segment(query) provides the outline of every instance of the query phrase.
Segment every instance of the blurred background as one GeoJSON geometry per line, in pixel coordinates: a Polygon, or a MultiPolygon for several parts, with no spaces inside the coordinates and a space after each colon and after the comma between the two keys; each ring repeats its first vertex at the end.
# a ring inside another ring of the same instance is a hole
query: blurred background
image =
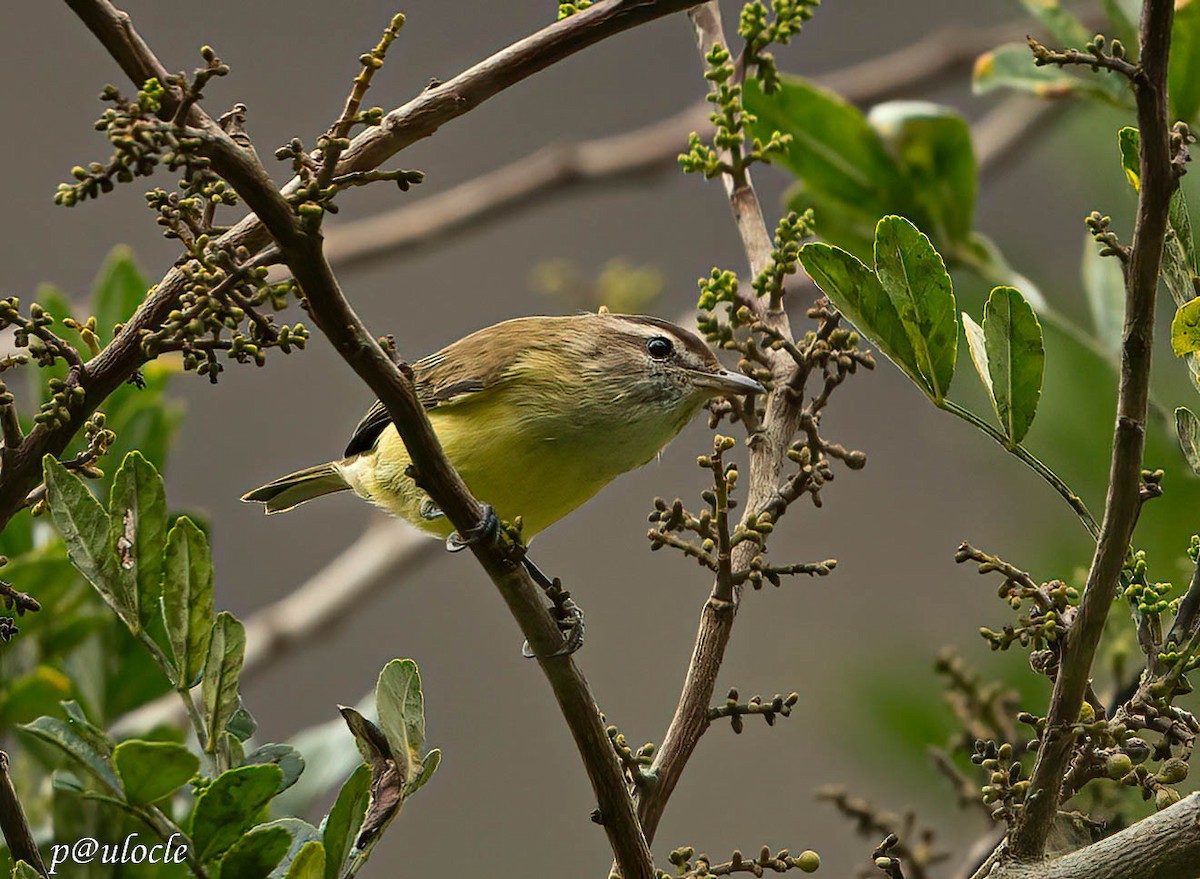
{"type": "MultiPolygon", "coordinates": [[[[952,727],[932,666],[939,647],[955,644],[970,663],[1042,693],[1018,655],[992,655],[976,630],[1008,619],[990,584],[952,561],[962,539],[1048,578],[1072,579],[1089,560],[1084,532],[1051,490],[984,438],[933,407],[895,368],[883,363],[840,389],[825,416],[824,434],[869,456],[864,472],[839,471],[821,510],[795,508],[773,540],[776,561],[840,560],[834,576],[747,595],[718,690],[736,685],[743,695],[800,692],[798,709],[773,729],[751,722],[740,737],[720,723],[704,739],[672,801],[654,847],[662,864],[669,849],[687,844],[717,856],[762,845],[820,850],[824,874],[842,876],[868,862],[872,846],[812,792],[825,783],[843,783],[886,809],[915,808],[949,846],[963,845],[985,826],[962,809],[924,755],[926,745],[944,743],[952,727]]],[[[245,696],[264,741],[282,741],[362,697],[388,658],[415,657],[424,676],[429,744],[444,751],[440,771],[383,839],[370,875],[458,875],[460,853],[530,878],[602,874],[609,856],[585,776],[540,672],[520,656],[521,636],[490,583],[468,557],[437,554],[365,604],[346,607],[322,632],[246,684],[245,696]]],[[[481,326],[522,314],[571,311],[575,303],[538,292],[539,266],[563,259],[587,279],[616,259],[660,272],[664,291],[650,308],[674,318],[694,304],[697,278],[716,266],[745,269],[721,185],[667,170],[522,205],[485,224],[340,273],[346,291],[374,332],[394,334],[401,355],[415,359],[481,326]]],[[[217,387],[189,373],[172,384],[188,412],[166,476],[170,503],[208,516],[216,560],[218,605],[243,617],[296,589],[361,534],[378,514],[345,494],[269,519],[237,497],[271,477],[336,456],[371,397],[319,336],[303,354],[272,357],[266,370],[230,366],[217,387]]],[[[390,107],[553,20],[554,4],[361,0],[347,4],[276,0],[184,4],[126,0],[124,6],[170,69],[191,69],[201,43],[212,44],[234,72],[206,89],[211,111],[246,102],[249,133],[264,156],[296,134],[310,144],[338,113],[358,61],[396,10],[409,19],[367,102],[390,107]]],[[[54,207],[51,194],[73,165],[103,156],[106,144],[91,128],[103,84],[122,81],[112,62],[62,3],[8,5],[0,32],[0,69],[10,121],[0,249],[0,293],[28,298],[46,280],[81,298],[110,248],[127,243],[148,278],[160,278],[178,251],[160,237],[136,184],[70,211],[54,207]]],[[[533,555],[544,570],[563,577],[587,614],[587,645],[579,657],[605,714],[635,743],[660,740],[674,706],[709,580],[674,553],[649,553],[645,517],[655,496],[694,500],[706,483],[693,461],[711,442],[698,421],[652,465],[627,476],[536,541],[533,555]]],[[[619,133],[677,113],[703,97],[704,81],[687,18],[675,16],[606,41],[505,92],[390,163],[424,170],[427,182],[405,195],[385,186],[346,193],[341,215],[346,221],[419,200],[554,143],[619,133]]],[[[1085,213],[1098,207],[1126,233],[1132,206],[1115,153],[1120,110],[1076,113],[1066,103],[1025,131],[980,187],[976,223],[1061,311],[1088,322],[1080,278],[1085,213]]],[[[1030,27],[1018,2],[831,0],[788,48],[776,50],[781,70],[813,77],[886,55],[949,25],[964,29],[944,49],[970,57],[968,33],[1009,23],[1004,39],[1021,39],[1030,27]]],[[[1100,508],[1115,379],[1101,362],[1049,330],[1046,395],[1028,444],[1100,508]]],[[[1150,462],[1169,467],[1168,502],[1148,507],[1141,530],[1164,578],[1175,574],[1193,524],[1180,514],[1196,498],[1171,443],[1155,437],[1150,462]]],[[[979,120],[999,101],[972,96],[969,59],[936,80],[891,96],[939,101],[979,120]]],[[[759,169],[756,182],[772,222],[789,181],[777,169],[759,169]]],[[[1164,362],[1157,393],[1172,407],[1193,395],[1181,370],[1164,362]]],[[[961,280],[960,305],[978,317],[984,286],[961,280]]],[[[961,396],[979,403],[961,360],[961,396]]]]}

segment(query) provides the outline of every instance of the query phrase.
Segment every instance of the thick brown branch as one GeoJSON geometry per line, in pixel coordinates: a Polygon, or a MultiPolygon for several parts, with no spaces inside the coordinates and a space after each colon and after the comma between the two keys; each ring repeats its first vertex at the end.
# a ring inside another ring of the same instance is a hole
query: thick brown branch
{"type": "Polygon", "coordinates": [[[1145,0],[1141,24],[1141,75],[1135,82],[1138,124],[1141,134],[1141,183],[1128,279],[1118,402],[1108,491],[1101,530],[1077,617],[1069,630],[1051,700],[1046,731],[1031,778],[1030,792],[1008,849],[1017,860],[1040,859],[1057,813],[1060,789],[1075,743],[1069,729],[1077,722],[1090,677],[1093,660],[1116,589],[1141,504],[1140,487],[1148,398],[1155,300],[1170,198],[1177,184],[1171,158],[1166,81],[1171,28],[1174,9],[1173,0],[1145,0]]]}
{"type": "Polygon", "coordinates": [[[978,879],[1107,879],[1196,879],[1200,872],[1200,795],[1193,794],[1169,808],[1154,814],[1103,840],[1052,860],[993,865],[989,862],[975,874],[978,879]]]}

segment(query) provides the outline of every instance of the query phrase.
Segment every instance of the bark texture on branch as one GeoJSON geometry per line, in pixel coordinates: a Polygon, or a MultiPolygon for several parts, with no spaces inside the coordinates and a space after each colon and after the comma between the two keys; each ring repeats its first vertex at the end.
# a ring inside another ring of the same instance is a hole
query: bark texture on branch
{"type": "Polygon", "coordinates": [[[13,861],[23,861],[44,876],[47,872],[23,808],[8,772],[9,758],[6,752],[0,750],[0,832],[2,832],[13,861]]]}
{"type": "Polygon", "coordinates": [[[1073,752],[1075,738],[1069,730],[1077,722],[1090,677],[1093,662],[1141,507],[1140,487],[1148,403],[1156,292],[1171,196],[1178,183],[1171,160],[1167,96],[1167,69],[1174,8],[1173,0],[1145,0],[1141,22],[1140,76],[1133,77],[1141,142],[1140,168],[1141,184],[1127,282],[1119,390],[1108,491],[1101,529],[1077,616],[1067,634],[1049,708],[1046,730],[1031,777],[1030,792],[1009,844],[1008,854],[1020,861],[1041,858],[1058,809],[1062,783],[1073,752]]]}
{"type": "Polygon", "coordinates": [[[1200,794],[1192,794],[1169,808],[1155,814],[1101,841],[1052,860],[999,864],[990,871],[979,874],[979,879],[1197,879],[1200,875],[1200,794]]]}

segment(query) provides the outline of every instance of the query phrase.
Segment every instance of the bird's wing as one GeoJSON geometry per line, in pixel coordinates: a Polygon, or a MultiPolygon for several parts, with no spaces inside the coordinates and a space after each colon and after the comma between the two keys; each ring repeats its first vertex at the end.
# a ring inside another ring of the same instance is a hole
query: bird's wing
{"type": "MultiPolygon", "coordinates": [[[[418,399],[427,411],[460,402],[474,394],[500,384],[509,374],[510,368],[520,355],[519,350],[506,357],[489,356],[496,352],[489,338],[473,338],[483,335],[484,331],[459,341],[438,352],[412,364],[418,399]]],[[[391,420],[385,406],[377,399],[358,424],[344,452],[347,457],[371,450],[391,420]]]]}

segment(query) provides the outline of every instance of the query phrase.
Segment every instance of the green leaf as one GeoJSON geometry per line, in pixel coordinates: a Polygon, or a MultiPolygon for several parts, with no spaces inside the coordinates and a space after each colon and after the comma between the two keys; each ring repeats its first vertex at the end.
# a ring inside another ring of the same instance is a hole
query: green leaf
{"type": "Polygon", "coordinates": [[[752,136],[766,141],[775,130],[792,136],[792,141],[783,154],[774,160],[804,182],[805,188],[822,207],[822,224],[826,223],[825,213],[836,211],[851,219],[872,224],[883,214],[898,211],[909,214],[914,207],[912,187],[893,155],[859,110],[834,93],[798,77],[784,76],[778,91],[767,97],[752,77],[744,85],[744,103],[757,119],[748,126],[752,136]]]}
{"type": "Polygon", "coordinates": [[[1135,127],[1125,126],[1118,131],[1118,145],[1123,168],[1128,182],[1135,192],[1140,191],[1140,133],[1135,127]]]}
{"type": "Polygon", "coordinates": [[[939,402],[945,398],[954,374],[958,336],[957,313],[952,283],[941,258],[927,237],[905,218],[889,215],[880,220],[876,230],[875,259],[876,274],[892,303],[914,351],[917,366],[934,401],[939,402]]]}
{"type": "Polygon", "coordinates": [[[1200,294],[1200,273],[1189,213],[1182,189],[1176,189],[1169,203],[1169,225],[1165,237],[1160,272],[1163,280],[1177,305],[1181,305],[1200,294]]]}
{"type": "Polygon", "coordinates": [[[1171,328],[1171,345],[1174,354],[1179,357],[1200,352],[1200,297],[1188,301],[1178,309],[1172,321],[1171,328]]]}
{"type": "Polygon", "coordinates": [[[12,879],[43,879],[42,874],[23,860],[15,864],[11,875],[12,879]]]}
{"type": "Polygon", "coordinates": [[[324,823],[323,840],[326,853],[325,879],[340,879],[342,867],[354,847],[356,838],[364,820],[370,797],[371,771],[365,763],[358,766],[342,787],[324,823]]]}
{"type": "Polygon", "coordinates": [[[263,745],[244,758],[247,765],[272,764],[279,766],[282,773],[280,792],[292,786],[299,778],[305,767],[304,757],[292,745],[277,743],[263,745]]]}
{"type": "Polygon", "coordinates": [[[378,678],[376,689],[376,703],[382,729],[389,745],[393,759],[407,762],[407,767],[401,767],[403,779],[408,783],[420,774],[422,766],[421,754],[424,743],[424,726],[423,697],[418,666],[412,659],[394,659],[384,666],[378,678]]]}
{"type": "Polygon", "coordinates": [[[995,408],[995,396],[988,361],[985,336],[983,329],[968,313],[962,312],[961,317],[973,365],[987,392],[989,398],[995,408]]]}
{"type": "Polygon", "coordinates": [[[97,320],[97,326],[105,339],[111,339],[115,325],[126,322],[143,300],[147,292],[147,284],[134,262],[132,251],[128,247],[118,246],[111,251],[93,285],[91,297],[91,308],[97,320]]]}
{"type": "Polygon", "coordinates": [[[109,511],[112,544],[116,550],[117,569],[125,591],[133,593],[137,604],[139,628],[161,617],[160,597],[162,587],[167,508],[163,480],[152,465],[135,450],[126,456],[116,474],[111,491],[109,511]]]}
{"type": "Polygon", "coordinates": [[[988,94],[999,89],[1010,89],[1028,93],[1041,98],[1054,99],[1083,94],[1097,95],[1101,93],[1095,84],[1056,67],[1036,65],[1028,45],[1020,42],[1002,45],[979,56],[974,67],[972,83],[974,93],[978,95],[988,94]]]}
{"type": "Polygon", "coordinates": [[[154,803],[173,793],[192,778],[199,769],[199,759],[187,748],[179,743],[159,741],[127,740],[117,745],[113,753],[113,765],[123,784],[126,795],[130,802],[142,804],[154,803]]]}
{"type": "Polygon", "coordinates": [[[235,712],[226,726],[227,730],[240,742],[247,742],[257,729],[257,722],[247,709],[242,705],[235,712]]]}
{"type": "Polygon", "coordinates": [[[1200,476],[1200,419],[1186,407],[1180,407],[1175,410],[1176,429],[1178,440],[1182,451],[1189,466],[1194,474],[1200,476]]]}
{"type": "Polygon", "coordinates": [[[1168,90],[1171,107],[1171,119],[1194,123],[1200,107],[1200,3],[1195,0],[1181,0],[1176,2],[1168,74],[1168,90]]]}
{"type": "Polygon", "coordinates": [[[111,538],[110,517],[80,479],[73,475],[52,454],[43,458],[43,473],[51,516],[56,528],[65,541],[73,565],[97,590],[108,604],[133,631],[138,627],[137,597],[117,572],[117,562],[111,538]]]}
{"type": "Polygon", "coordinates": [[[245,633],[243,624],[230,614],[223,611],[218,615],[212,631],[202,685],[204,712],[210,747],[214,747],[233,716],[240,706],[239,679],[244,657],[245,643],[245,633]]]}
{"type": "Polygon", "coordinates": [[[405,789],[405,796],[413,794],[428,782],[440,764],[441,756],[441,750],[434,748],[424,755],[421,771],[415,779],[410,780],[405,789]]]}
{"type": "Polygon", "coordinates": [[[198,858],[203,862],[210,861],[227,851],[253,823],[260,812],[277,792],[283,773],[273,764],[239,767],[222,773],[197,799],[192,822],[192,836],[198,858]]]}
{"type": "MultiPolygon", "coordinates": [[[[1169,205],[1169,226],[1165,237],[1160,273],[1177,306],[1181,306],[1196,296],[1200,290],[1200,259],[1197,254],[1193,230],[1185,197],[1181,189],[1177,189],[1171,198],[1169,205]]],[[[1119,130],[1118,137],[1123,169],[1130,184],[1136,192],[1140,189],[1139,169],[1139,157],[1140,135],[1136,128],[1126,127],[1119,130]]]]}
{"type": "Polygon", "coordinates": [[[920,372],[911,341],[891,299],[884,290],[875,274],[852,255],[843,250],[824,243],[809,243],[800,248],[799,258],[807,273],[818,287],[855,327],[932,398],[933,390],[920,372]]]}
{"type": "Polygon", "coordinates": [[[88,772],[114,794],[122,797],[122,786],[119,778],[113,769],[111,758],[111,747],[96,741],[92,731],[70,720],[65,721],[52,717],[45,716],[17,728],[36,739],[52,745],[88,772]]]}
{"type": "Polygon", "coordinates": [[[977,174],[970,130],[965,120],[953,109],[938,104],[916,101],[895,101],[878,105],[870,111],[868,120],[898,159],[912,187],[916,201],[922,206],[930,224],[926,229],[939,242],[962,244],[969,239],[973,226],[977,174]]]}
{"type": "Polygon", "coordinates": [[[291,842],[287,853],[271,874],[272,879],[284,879],[291,865],[304,846],[313,841],[318,841],[322,838],[320,831],[309,823],[297,818],[285,817],[260,826],[265,827],[280,827],[287,831],[291,838],[291,842]]]}
{"type": "Polygon", "coordinates": [[[254,828],[232,846],[221,861],[221,874],[232,879],[266,879],[289,851],[292,836],[281,826],[263,825],[254,828]]]}
{"type": "Polygon", "coordinates": [[[321,842],[314,840],[304,845],[293,860],[286,874],[286,879],[323,879],[326,869],[326,853],[321,842]]]}
{"type": "Polygon", "coordinates": [[[207,537],[188,517],[180,517],[167,535],[162,593],[164,620],[176,666],[183,684],[189,686],[198,680],[203,670],[213,626],[214,601],[213,592],[213,568],[207,537]]]}
{"type": "Polygon", "coordinates": [[[1098,248],[1090,235],[1086,237],[1081,270],[1082,281],[1097,338],[1112,358],[1119,358],[1122,341],[1125,299],[1125,283],[1120,261],[1112,256],[1101,256],[1098,248]]]}
{"type": "Polygon", "coordinates": [[[1041,328],[1032,309],[1016,289],[1009,287],[997,287],[991,293],[985,306],[983,326],[988,366],[996,412],[1005,435],[1014,443],[1019,443],[1028,431],[1034,417],[1040,397],[1044,370],[1044,348],[1041,328]]]}
{"type": "Polygon", "coordinates": [[[1193,229],[1187,204],[1183,189],[1179,186],[1173,194],[1169,204],[1169,215],[1170,230],[1177,235],[1179,246],[1183,254],[1182,260],[1190,275],[1200,274],[1200,256],[1198,254],[1193,229]]]}

